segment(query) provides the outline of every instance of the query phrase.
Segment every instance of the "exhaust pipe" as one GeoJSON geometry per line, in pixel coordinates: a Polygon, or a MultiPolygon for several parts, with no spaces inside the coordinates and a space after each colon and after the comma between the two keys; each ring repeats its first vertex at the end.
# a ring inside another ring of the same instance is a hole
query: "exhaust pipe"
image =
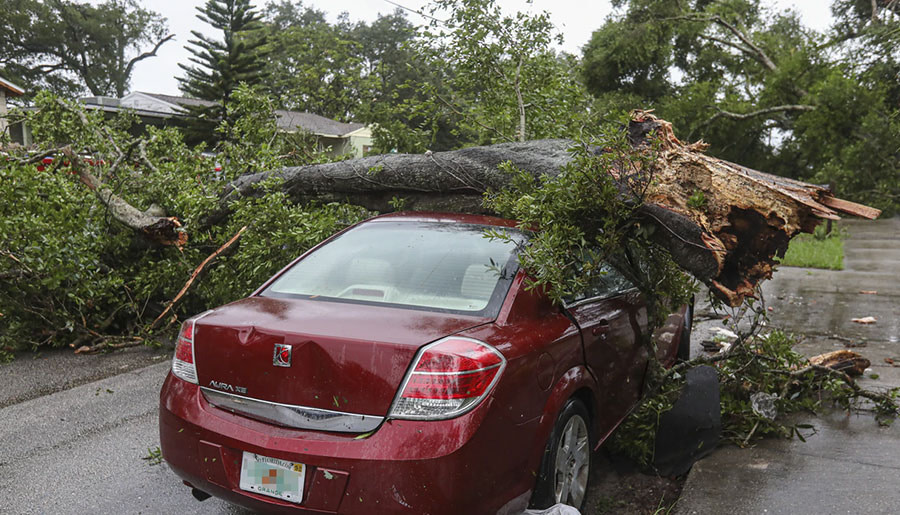
{"type": "Polygon", "coordinates": [[[204,501],[211,497],[211,495],[207,493],[196,488],[192,488],[191,492],[194,498],[199,501],[204,501]]]}

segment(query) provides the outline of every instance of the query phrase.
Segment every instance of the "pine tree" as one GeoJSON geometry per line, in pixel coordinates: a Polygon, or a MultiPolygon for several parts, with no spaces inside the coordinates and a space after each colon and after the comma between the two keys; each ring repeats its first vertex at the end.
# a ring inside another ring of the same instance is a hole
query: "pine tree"
{"type": "Polygon", "coordinates": [[[188,117],[187,130],[189,139],[214,141],[222,137],[214,132],[220,121],[227,120],[227,107],[232,93],[241,82],[252,86],[260,82],[265,64],[262,52],[265,42],[259,15],[252,7],[249,0],[208,0],[205,6],[196,8],[200,13],[196,17],[223,33],[222,40],[210,38],[196,31],[192,31],[193,38],[187,48],[193,55],[189,60],[197,66],[178,64],[185,72],[185,76],[178,79],[183,93],[193,98],[215,102],[214,105],[184,106],[188,117]]]}

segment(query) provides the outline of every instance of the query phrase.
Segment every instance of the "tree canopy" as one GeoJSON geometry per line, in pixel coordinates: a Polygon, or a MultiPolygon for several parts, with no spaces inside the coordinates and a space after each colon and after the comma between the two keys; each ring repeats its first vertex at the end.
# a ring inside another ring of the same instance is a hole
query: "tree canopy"
{"type": "Polygon", "coordinates": [[[160,47],[175,36],[168,32],[165,18],[152,10],[143,8],[134,0],[109,0],[96,4],[65,0],[40,1],[36,0],[8,0],[0,11],[0,75],[15,81],[32,92],[45,88],[58,93],[73,95],[88,91],[93,95],[122,96],[129,90],[131,75],[137,62],[155,56],[160,47]]]}
{"type": "Polygon", "coordinates": [[[585,48],[582,75],[600,110],[631,103],[655,108],[659,114],[683,129],[690,139],[702,138],[711,145],[710,152],[723,158],[790,177],[831,184],[842,195],[890,210],[898,207],[900,152],[897,143],[900,132],[900,68],[898,64],[900,36],[900,12],[896,3],[839,0],[833,3],[834,25],[823,33],[804,27],[796,11],[767,9],[760,0],[698,0],[680,3],[655,0],[621,0],[615,3],[619,10],[596,31],[585,48]]]}

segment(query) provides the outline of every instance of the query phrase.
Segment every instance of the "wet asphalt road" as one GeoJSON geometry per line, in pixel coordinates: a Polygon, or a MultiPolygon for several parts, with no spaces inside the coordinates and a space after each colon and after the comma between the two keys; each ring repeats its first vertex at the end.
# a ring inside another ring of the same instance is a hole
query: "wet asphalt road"
{"type": "MultiPolygon", "coordinates": [[[[849,513],[896,514],[900,509],[900,421],[888,427],[878,426],[871,413],[838,411],[816,415],[798,414],[793,422],[813,424],[815,432],[807,430],[806,442],[796,439],[767,439],[745,450],[726,444],[708,457],[695,464],[688,477],[675,513],[681,515],[716,513],[751,514],[826,514],[849,513]]],[[[845,270],[837,271],[782,267],[764,287],[772,325],[806,337],[795,349],[807,356],[850,347],[871,361],[871,370],[858,383],[869,389],[885,389],[900,386],[900,368],[890,363],[900,364],[900,217],[873,222],[859,221],[842,222],[851,234],[845,242],[845,270]],[[870,325],[856,324],[851,319],[873,316],[878,321],[870,325]]]]}
{"type": "Polygon", "coordinates": [[[0,447],[0,514],[70,514],[171,513],[194,514],[247,513],[214,498],[199,504],[165,464],[151,465],[144,458],[159,445],[157,426],[158,393],[170,365],[168,352],[134,348],[130,352],[101,356],[75,356],[69,351],[49,352],[36,359],[26,355],[11,363],[0,366],[0,376],[8,387],[0,398],[0,447]]]}

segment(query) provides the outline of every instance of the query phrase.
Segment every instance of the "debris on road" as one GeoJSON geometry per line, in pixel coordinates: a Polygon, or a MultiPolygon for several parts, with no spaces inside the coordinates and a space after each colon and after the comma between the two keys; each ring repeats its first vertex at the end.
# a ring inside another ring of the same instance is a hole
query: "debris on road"
{"type": "Polygon", "coordinates": [[[711,330],[716,333],[718,333],[715,335],[735,339],[738,335],[732,331],[722,327],[715,327],[711,330]]]}
{"type": "Polygon", "coordinates": [[[854,318],[850,321],[861,324],[865,325],[874,324],[877,322],[877,317],[867,316],[866,317],[858,318],[854,318]]]}
{"type": "Polygon", "coordinates": [[[778,395],[770,394],[763,392],[758,392],[751,395],[750,399],[753,412],[769,420],[774,420],[777,415],[777,410],[775,402],[778,398],[778,395]]]}
{"type": "Polygon", "coordinates": [[[874,290],[861,290],[860,289],[859,294],[872,295],[876,295],[878,291],[874,290]]]}
{"type": "Polygon", "coordinates": [[[857,352],[846,350],[839,350],[826,353],[809,358],[810,364],[817,366],[827,367],[838,371],[842,371],[852,376],[857,376],[862,375],[867,368],[871,365],[870,361],[857,352]]]}

